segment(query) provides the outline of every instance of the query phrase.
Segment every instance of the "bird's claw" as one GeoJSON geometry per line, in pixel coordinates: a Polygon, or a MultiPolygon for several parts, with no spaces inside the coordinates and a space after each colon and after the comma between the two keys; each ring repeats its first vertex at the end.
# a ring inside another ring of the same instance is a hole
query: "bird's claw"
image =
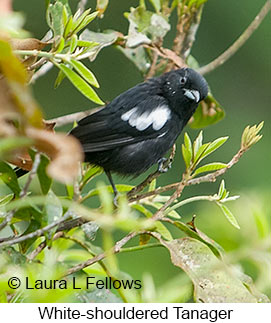
{"type": "Polygon", "coordinates": [[[171,162],[168,163],[168,165],[166,165],[166,168],[164,164],[167,164],[168,160],[168,159],[164,157],[162,158],[158,161],[158,171],[161,173],[166,173],[171,167],[171,162]]]}
{"type": "Polygon", "coordinates": [[[118,192],[115,194],[114,195],[113,203],[116,208],[118,208],[119,204],[118,206],[118,199],[120,195],[118,192]]]}

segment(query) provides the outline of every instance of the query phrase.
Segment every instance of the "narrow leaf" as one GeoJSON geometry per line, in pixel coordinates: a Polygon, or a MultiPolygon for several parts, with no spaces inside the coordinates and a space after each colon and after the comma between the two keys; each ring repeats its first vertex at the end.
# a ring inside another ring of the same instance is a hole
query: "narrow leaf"
{"type": "Polygon", "coordinates": [[[192,146],[191,141],[187,133],[185,133],[184,138],[184,144],[182,146],[182,152],[183,158],[185,162],[187,168],[189,167],[191,162],[192,156],[192,146]]]}
{"type": "Polygon", "coordinates": [[[99,84],[94,75],[84,64],[79,61],[77,61],[73,59],[71,59],[70,62],[71,64],[74,68],[79,74],[82,77],[90,84],[98,88],[99,88],[99,84]]]}
{"type": "Polygon", "coordinates": [[[199,134],[200,135],[198,135],[193,144],[193,156],[195,157],[197,154],[199,149],[202,145],[203,138],[203,134],[201,130],[199,134]]]}
{"type": "Polygon", "coordinates": [[[219,188],[218,195],[221,200],[221,198],[225,190],[225,182],[226,181],[222,180],[220,185],[219,188]]]}
{"type": "Polygon", "coordinates": [[[80,76],[63,64],[57,64],[57,65],[60,69],[77,89],[85,96],[92,101],[98,104],[103,105],[104,103],[98,96],[95,92],[80,76]]]}
{"type": "Polygon", "coordinates": [[[37,170],[37,173],[39,180],[41,188],[43,194],[46,195],[50,189],[52,184],[52,180],[47,174],[46,169],[49,163],[49,159],[43,155],[41,155],[41,159],[37,170]]]}
{"type": "Polygon", "coordinates": [[[162,222],[158,221],[157,220],[155,224],[156,226],[156,231],[161,234],[161,236],[165,239],[169,241],[173,240],[173,238],[170,232],[165,226],[162,222]]]}
{"type": "Polygon", "coordinates": [[[238,229],[240,229],[240,227],[236,219],[229,209],[223,204],[217,202],[217,204],[221,209],[224,214],[229,222],[235,227],[238,229]]]}
{"type": "Polygon", "coordinates": [[[65,77],[65,74],[60,70],[58,73],[57,77],[54,84],[54,88],[57,88],[61,83],[65,77]]]}
{"type": "Polygon", "coordinates": [[[12,191],[18,198],[19,195],[21,190],[18,182],[17,177],[14,171],[7,163],[0,161],[0,178],[12,191]]]}
{"type": "Polygon", "coordinates": [[[227,141],[228,137],[223,137],[219,138],[210,143],[210,144],[204,152],[202,157],[204,158],[215,151],[216,150],[220,147],[227,141]]]}
{"type": "Polygon", "coordinates": [[[195,176],[201,173],[214,171],[217,170],[222,169],[228,166],[226,165],[228,164],[217,162],[213,162],[215,163],[210,163],[200,167],[197,169],[196,170],[193,175],[195,176]]]}
{"type": "Polygon", "coordinates": [[[71,53],[73,53],[77,46],[77,44],[78,38],[76,34],[74,34],[71,38],[70,46],[69,51],[71,53]]]}

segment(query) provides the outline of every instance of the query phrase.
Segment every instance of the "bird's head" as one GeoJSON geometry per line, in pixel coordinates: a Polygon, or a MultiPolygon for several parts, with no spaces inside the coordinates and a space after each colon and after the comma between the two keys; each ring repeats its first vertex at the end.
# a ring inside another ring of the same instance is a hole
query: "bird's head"
{"type": "Polygon", "coordinates": [[[163,91],[165,96],[169,101],[171,106],[175,111],[180,109],[189,110],[193,113],[199,102],[206,98],[208,91],[208,85],[204,77],[191,68],[183,68],[164,74],[163,91]]]}

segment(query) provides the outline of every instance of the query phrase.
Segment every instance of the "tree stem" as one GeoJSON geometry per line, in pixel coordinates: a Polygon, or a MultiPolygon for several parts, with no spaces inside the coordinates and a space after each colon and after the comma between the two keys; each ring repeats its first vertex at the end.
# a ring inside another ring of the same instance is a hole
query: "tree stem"
{"type": "Polygon", "coordinates": [[[237,52],[244,44],[250,37],[253,33],[259,26],[268,13],[271,9],[271,1],[269,0],[268,0],[262,8],[258,14],[247,28],[235,42],[223,53],[214,60],[208,64],[202,67],[197,70],[199,73],[203,75],[208,73],[212,71],[218,67],[223,64],[237,52]]]}

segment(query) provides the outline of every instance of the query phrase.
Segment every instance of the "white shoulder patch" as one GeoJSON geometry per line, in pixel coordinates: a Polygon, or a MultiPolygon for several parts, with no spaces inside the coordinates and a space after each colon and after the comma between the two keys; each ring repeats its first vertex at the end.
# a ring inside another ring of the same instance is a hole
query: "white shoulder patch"
{"type": "Polygon", "coordinates": [[[134,114],[136,112],[137,108],[134,108],[121,115],[121,119],[124,121],[128,121],[132,114],[134,114]]]}
{"type": "Polygon", "coordinates": [[[120,118],[124,121],[128,121],[128,122],[132,127],[136,127],[137,130],[142,131],[146,129],[150,126],[152,125],[153,129],[157,131],[161,129],[170,118],[171,114],[171,112],[169,108],[165,105],[161,105],[149,113],[146,110],[143,114],[139,115],[138,112],[138,108],[136,107],[124,113],[120,118]]]}

